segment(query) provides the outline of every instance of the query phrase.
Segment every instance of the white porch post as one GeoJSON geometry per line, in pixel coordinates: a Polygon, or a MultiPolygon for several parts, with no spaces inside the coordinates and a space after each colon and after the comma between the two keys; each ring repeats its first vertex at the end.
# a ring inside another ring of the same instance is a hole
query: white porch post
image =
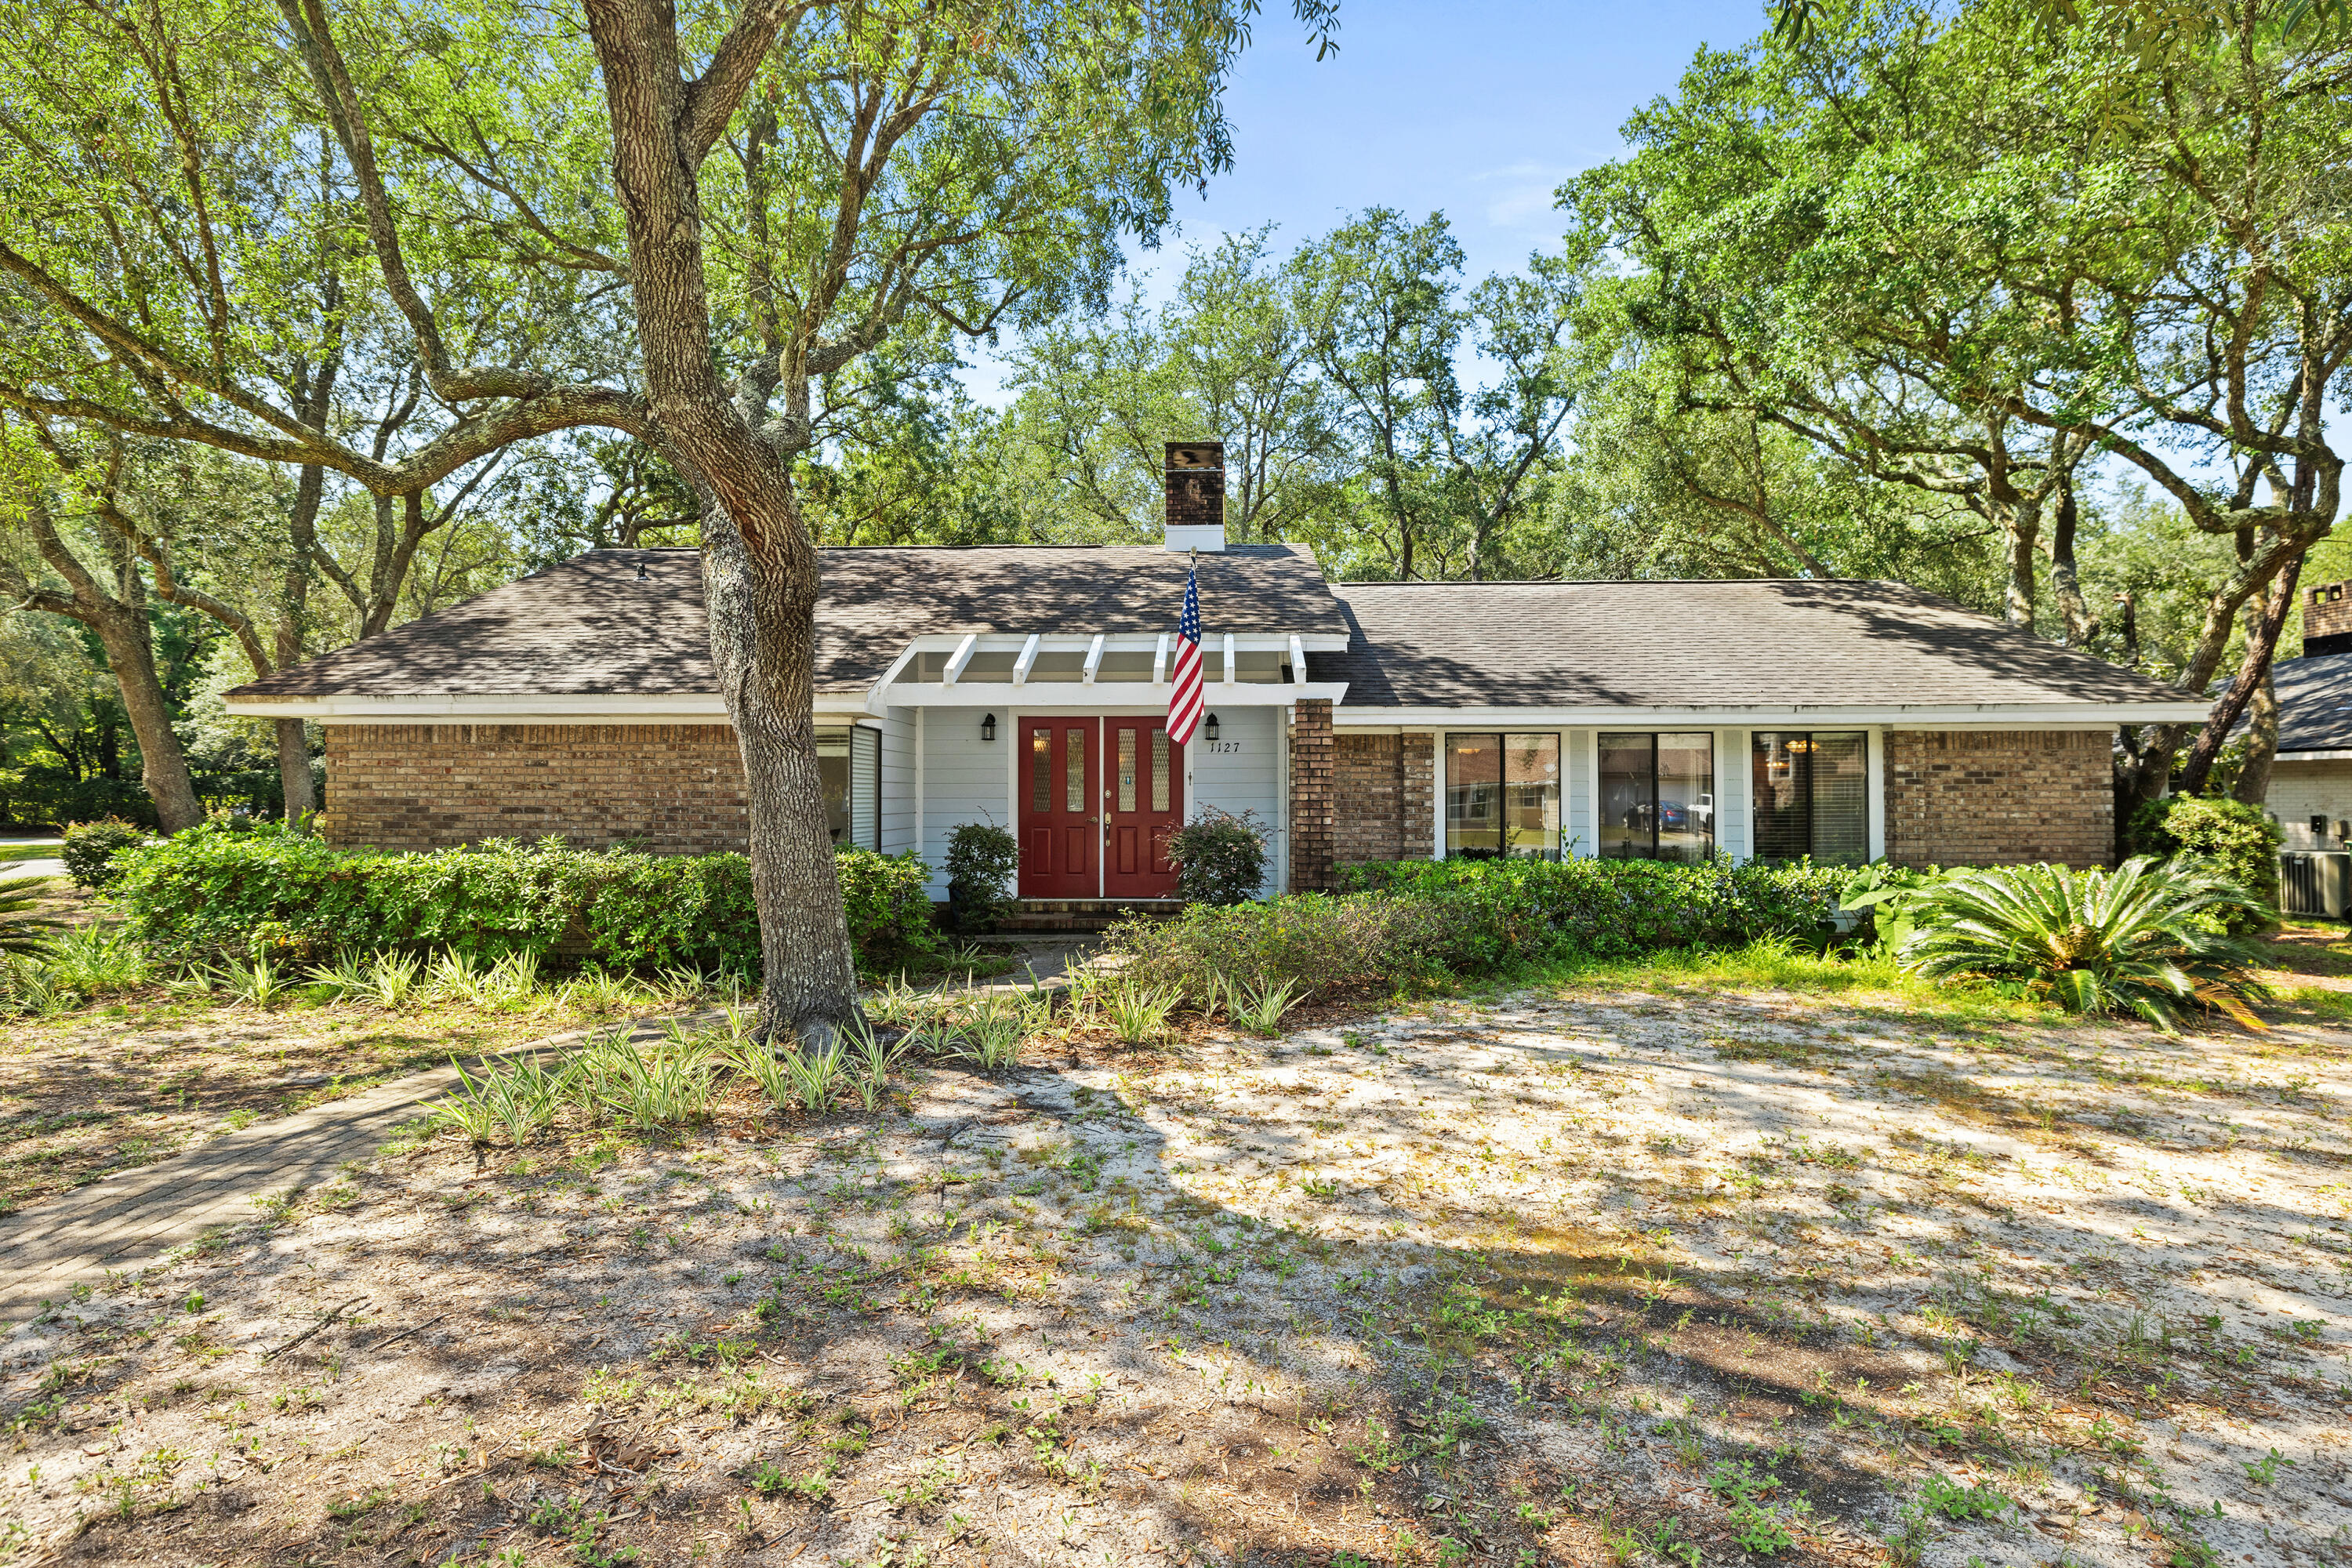
{"type": "Polygon", "coordinates": [[[1883,858],[1886,852],[1885,784],[1885,731],[1881,727],[1872,727],[1865,731],[1867,760],[1867,857],[1874,861],[1883,858]]]}

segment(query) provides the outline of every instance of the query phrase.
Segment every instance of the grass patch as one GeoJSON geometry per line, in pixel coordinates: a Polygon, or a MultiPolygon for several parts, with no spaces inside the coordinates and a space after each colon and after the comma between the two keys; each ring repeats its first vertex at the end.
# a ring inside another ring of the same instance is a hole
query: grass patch
{"type": "Polygon", "coordinates": [[[1579,988],[1616,987],[1715,992],[1767,989],[1836,996],[1859,1002],[1899,1007],[1907,1013],[1946,1020],[2021,1022],[2047,1026],[2068,1017],[2062,1009],[1990,986],[1926,981],[1905,973],[1888,955],[1815,952],[1782,940],[1767,938],[1726,950],[1679,949],[1626,960],[1570,959],[1542,965],[1526,977],[1543,984],[1579,988]]]}

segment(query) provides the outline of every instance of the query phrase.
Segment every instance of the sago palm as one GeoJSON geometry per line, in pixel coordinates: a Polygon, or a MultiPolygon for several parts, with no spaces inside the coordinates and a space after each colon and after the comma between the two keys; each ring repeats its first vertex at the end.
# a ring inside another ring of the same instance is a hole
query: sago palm
{"type": "Polygon", "coordinates": [[[62,921],[38,913],[46,890],[55,879],[47,877],[20,877],[0,880],[0,954],[39,955],[49,950],[55,932],[64,928],[62,921]]]}
{"type": "Polygon", "coordinates": [[[2265,912],[2258,898],[2235,883],[2183,861],[2138,857],[2111,870],[2075,871],[2048,864],[1960,872],[1930,891],[1899,954],[1904,967],[1928,977],[1966,976],[2023,982],[2071,1011],[2136,1014],[2169,1031],[2184,1010],[2200,1005],[2220,1008],[2244,1024],[2254,1021],[2245,1004],[2268,994],[2251,973],[2263,962],[2259,947],[2221,929],[2230,916],[2265,912]]]}

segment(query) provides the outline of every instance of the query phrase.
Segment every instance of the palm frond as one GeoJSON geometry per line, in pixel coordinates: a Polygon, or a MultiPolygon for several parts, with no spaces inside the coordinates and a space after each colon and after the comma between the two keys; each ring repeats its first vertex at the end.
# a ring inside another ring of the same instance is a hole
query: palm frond
{"type": "Polygon", "coordinates": [[[66,922],[38,912],[48,888],[57,880],[54,877],[28,876],[0,879],[0,953],[34,956],[47,952],[66,922]]]}

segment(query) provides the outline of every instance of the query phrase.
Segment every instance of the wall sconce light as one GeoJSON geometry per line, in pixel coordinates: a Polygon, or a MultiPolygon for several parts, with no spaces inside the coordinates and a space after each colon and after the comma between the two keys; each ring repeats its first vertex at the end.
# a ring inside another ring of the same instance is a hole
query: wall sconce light
{"type": "Polygon", "coordinates": [[[981,727],[981,733],[983,742],[992,742],[995,738],[997,722],[995,716],[992,712],[983,716],[981,727]]]}
{"type": "Polygon", "coordinates": [[[1204,738],[1208,741],[1213,742],[1219,739],[1220,726],[1218,716],[1212,711],[1206,717],[1203,728],[1204,738]]]}

